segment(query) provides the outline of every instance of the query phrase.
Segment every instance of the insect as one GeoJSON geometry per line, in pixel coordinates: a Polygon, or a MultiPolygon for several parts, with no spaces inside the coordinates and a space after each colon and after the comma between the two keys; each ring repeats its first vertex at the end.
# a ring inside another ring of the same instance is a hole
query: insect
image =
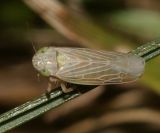
{"type": "MultiPolygon", "coordinates": [[[[68,83],[87,85],[97,85],[116,84],[120,84],[137,80],[143,73],[144,69],[145,63],[144,59],[135,55],[122,53],[105,51],[101,50],[97,50],[85,48],[72,48],[62,47],[64,48],[58,47],[44,47],[37,51],[32,60],[34,68],[38,70],[42,75],[49,77],[53,77],[62,81],[61,83],[67,82],[68,83]]],[[[60,85],[64,88],[64,83],[60,85]]]]}

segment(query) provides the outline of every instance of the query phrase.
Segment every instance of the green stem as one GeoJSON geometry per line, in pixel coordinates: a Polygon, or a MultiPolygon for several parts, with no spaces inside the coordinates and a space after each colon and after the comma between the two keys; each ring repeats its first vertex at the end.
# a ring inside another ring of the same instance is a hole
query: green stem
{"type": "Polygon", "coordinates": [[[0,118],[0,133],[2,133],[10,130],[11,129],[16,127],[32,119],[37,117],[53,108],[55,108],[60,105],[80,95],[81,94],[75,91],[71,93],[63,94],[63,93],[60,88],[59,90],[55,90],[55,91],[49,94],[49,98],[44,94],[40,97],[32,101],[27,102],[24,104],[1,115],[0,118]]]}
{"type": "MultiPolygon", "coordinates": [[[[63,93],[60,88],[56,90],[49,94],[49,98],[44,94],[38,98],[32,101],[27,102],[24,104],[9,111],[5,113],[0,116],[0,133],[2,133],[10,130],[32,119],[37,117],[51,109],[55,108],[66,102],[79,96],[84,93],[88,92],[91,89],[88,89],[80,93],[80,91],[73,91],[70,93],[63,93]]],[[[151,59],[160,54],[160,41],[158,40],[156,40],[143,45],[132,51],[130,53],[137,55],[142,57],[147,61],[151,59]]],[[[92,89],[94,88],[96,87],[92,87],[92,89]]],[[[78,86],[77,86],[78,88],[80,87],[78,86]]]]}
{"type": "Polygon", "coordinates": [[[141,46],[136,49],[131,51],[131,53],[139,56],[144,58],[146,62],[147,61],[148,61],[153,58],[159,55],[160,55],[160,39],[159,39],[152,41],[145,44],[141,46]]]}

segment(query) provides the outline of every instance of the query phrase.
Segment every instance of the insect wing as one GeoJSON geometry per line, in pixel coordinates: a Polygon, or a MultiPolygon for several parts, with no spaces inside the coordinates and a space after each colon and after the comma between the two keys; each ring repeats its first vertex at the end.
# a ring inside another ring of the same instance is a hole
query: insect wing
{"type": "Polygon", "coordinates": [[[83,48],[56,48],[58,55],[57,62],[59,62],[59,69],[57,73],[56,74],[57,77],[67,82],[78,84],[91,85],[96,85],[113,84],[125,82],[123,81],[122,72],[117,70],[113,69],[113,65],[116,61],[121,60],[121,59],[126,57],[125,54],[118,53],[116,52],[100,51],[91,49],[83,48]]]}

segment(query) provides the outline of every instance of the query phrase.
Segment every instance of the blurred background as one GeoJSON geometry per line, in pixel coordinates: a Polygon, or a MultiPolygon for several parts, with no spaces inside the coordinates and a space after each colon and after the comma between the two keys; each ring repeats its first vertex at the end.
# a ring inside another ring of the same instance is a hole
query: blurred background
{"type": "MultiPolygon", "coordinates": [[[[127,52],[149,41],[160,37],[160,0],[72,0],[34,0],[10,1],[2,0],[0,6],[0,74],[0,113],[3,113],[44,93],[47,86],[47,79],[41,76],[38,80],[37,73],[32,66],[32,57],[35,52],[33,46],[36,50],[45,46],[53,46],[84,47],[88,47],[96,49],[101,49],[112,50],[122,52],[127,52]]],[[[146,63],[146,69],[144,74],[138,82],[121,85],[110,85],[103,87],[99,87],[78,98],[67,103],[55,109],[50,111],[42,116],[10,131],[10,133],[30,133],[34,132],[45,133],[127,133],[135,133],[139,132],[148,133],[160,133],[160,73],[159,69],[160,61],[160,56],[146,63]]]]}

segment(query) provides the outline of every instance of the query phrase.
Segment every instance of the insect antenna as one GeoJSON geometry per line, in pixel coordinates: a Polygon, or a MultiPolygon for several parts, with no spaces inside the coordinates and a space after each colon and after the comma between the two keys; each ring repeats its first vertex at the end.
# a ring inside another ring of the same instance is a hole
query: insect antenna
{"type": "MultiPolygon", "coordinates": [[[[35,44],[33,40],[33,39],[32,35],[30,40],[30,36],[29,39],[30,44],[31,43],[32,48],[34,52],[33,54],[34,54],[38,51],[37,50],[35,46],[35,44]]],[[[27,21],[26,25],[27,27],[27,36],[31,35],[29,34],[29,30],[30,28],[31,30],[30,25],[27,21]]]]}
{"type": "Polygon", "coordinates": [[[31,43],[32,47],[35,55],[36,51],[37,53],[37,50],[35,46],[35,44],[32,40],[31,43]]]}

